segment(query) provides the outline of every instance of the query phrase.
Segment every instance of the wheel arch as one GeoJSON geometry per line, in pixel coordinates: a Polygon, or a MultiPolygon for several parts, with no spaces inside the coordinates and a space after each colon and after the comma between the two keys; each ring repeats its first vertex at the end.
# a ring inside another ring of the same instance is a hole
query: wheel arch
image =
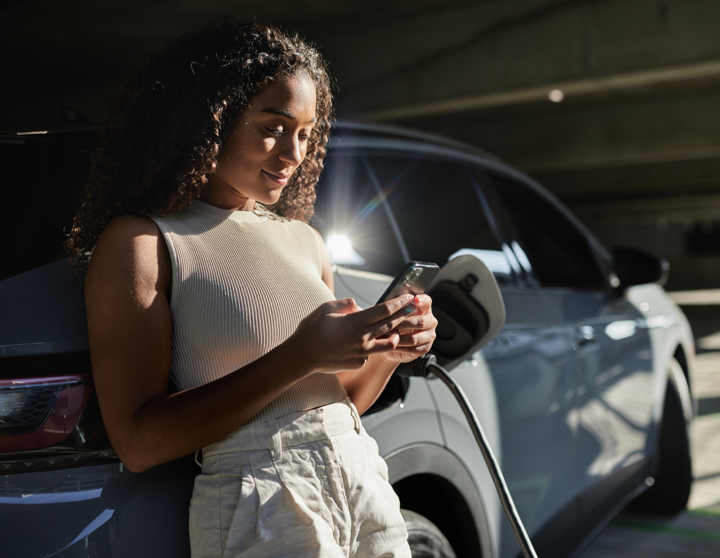
{"type": "Polygon", "coordinates": [[[673,356],[680,366],[686,381],[693,416],[697,416],[697,401],[693,394],[693,386],[691,381],[689,361],[682,343],[679,343],[675,350],[673,356]]]}
{"type": "Polygon", "coordinates": [[[398,494],[402,507],[423,515],[435,524],[447,538],[458,556],[480,556],[484,558],[495,558],[495,553],[489,523],[481,494],[467,469],[455,455],[441,446],[432,444],[415,444],[398,449],[384,458],[388,465],[390,482],[398,494]]]}
{"type": "Polygon", "coordinates": [[[669,361],[662,415],[660,419],[658,437],[655,443],[655,450],[652,457],[652,476],[654,481],[645,492],[639,496],[633,506],[639,511],[654,514],[667,514],[674,515],[685,509],[690,495],[692,482],[692,470],[688,428],[694,415],[693,403],[684,371],[678,359],[673,357],[669,361]]]}
{"type": "Polygon", "coordinates": [[[673,386],[679,396],[686,422],[689,424],[692,419],[695,415],[695,407],[693,398],[691,393],[689,380],[680,360],[675,357],[670,363],[668,380],[673,386]]]}

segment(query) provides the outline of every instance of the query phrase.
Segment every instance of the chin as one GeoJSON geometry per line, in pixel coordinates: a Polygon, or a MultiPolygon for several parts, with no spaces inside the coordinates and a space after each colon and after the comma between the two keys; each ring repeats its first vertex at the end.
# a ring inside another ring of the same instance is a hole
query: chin
{"type": "Polygon", "coordinates": [[[272,205],[278,202],[281,196],[282,189],[270,192],[267,194],[256,199],[256,201],[262,204],[267,206],[272,205]]]}

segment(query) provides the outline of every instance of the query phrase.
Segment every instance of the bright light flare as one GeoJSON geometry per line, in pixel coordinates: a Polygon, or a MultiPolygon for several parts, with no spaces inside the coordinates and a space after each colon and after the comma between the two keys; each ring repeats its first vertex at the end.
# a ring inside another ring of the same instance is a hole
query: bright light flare
{"type": "Polygon", "coordinates": [[[352,244],[349,238],[345,236],[341,235],[333,235],[329,237],[327,244],[329,250],[338,255],[342,255],[349,254],[352,250],[352,244]]]}
{"type": "Polygon", "coordinates": [[[332,263],[340,265],[365,265],[365,260],[354,249],[351,241],[347,236],[338,234],[333,234],[328,237],[326,246],[330,256],[332,263]]]}

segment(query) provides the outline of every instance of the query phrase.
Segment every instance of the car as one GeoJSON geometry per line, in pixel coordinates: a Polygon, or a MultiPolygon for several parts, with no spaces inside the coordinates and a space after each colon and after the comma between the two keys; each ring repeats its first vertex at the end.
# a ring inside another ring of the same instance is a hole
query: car
{"type": "MultiPolygon", "coordinates": [[[[674,513],[685,508],[692,480],[687,428],[695,412],[690,382],[695,350],[688,320],[661,287],[668,271],[665,260],[629,246],[607,251],[573,215],[535,181],[486,152],[436,136],[387,126],[342,121],[335,126],[312,223],[323,235],[332,260],[337,298],[352,296],[363,308],[374,304],[403,265],[412,259],[445,265],[462,256],[480,259],[499,287],[505,309],[505,327],[485,346],[461,327],[464,309],[439,295],[433,304],[439,321],[437,345],[454,342],[454,358],[443,360],[470,400],[496,454],[521,517],[540,556],[564,557],[576,554],[625,504],[656,513],[674,513]]],[[[62,243],[80,199],[96,137],[96,130],[0,135],[3,181],[2,225],[7,251],[0,266],[0,535],[5,557],[188,557],[188,506],[198,466],[192,455],[138,474],[128,471],[116,457],[105,432],[93,387],[86,332],[82,274],[76,274],[62,252],[62,243]]],[[[395,375],[362,422],[376,440],[404,512],[415,556],[431,548],[434,556],[509,558],[519,553],[480,451],[456,401],[439,380],[395,375]]]]}

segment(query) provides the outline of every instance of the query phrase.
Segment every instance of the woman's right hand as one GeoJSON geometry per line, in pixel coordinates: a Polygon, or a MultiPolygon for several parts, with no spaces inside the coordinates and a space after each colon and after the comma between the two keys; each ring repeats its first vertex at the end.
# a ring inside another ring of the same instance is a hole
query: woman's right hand
{"type": "Polygon", "coordinates": [[[352,298],[331,301],[323,304],[301,321],[296,330],[286,342],[286,347],[292,351],[294,363],[309,375],[313,373],[334,373],[361,368],[372,354],[394,351],[399,343],[399,335],[392,331],[406,319],[416,308],[411,303],[414,297],[408,294],[400,296],[365,310],[360,309],[352,298]]]}

